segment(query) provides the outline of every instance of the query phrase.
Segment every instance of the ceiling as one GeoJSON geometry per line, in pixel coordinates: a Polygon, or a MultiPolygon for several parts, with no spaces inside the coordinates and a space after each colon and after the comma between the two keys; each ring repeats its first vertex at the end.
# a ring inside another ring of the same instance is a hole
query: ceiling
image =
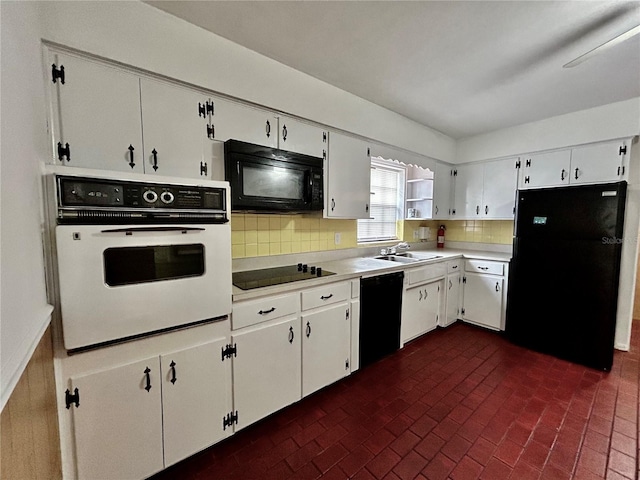
{"type": "Polygon", "coordinates": [[[146,1],[158,8],[264,55],[455,138],[461,138],[554,116],[640,96],[640,34],[572,68],[562,68],[566,63],[640,24],[640,1],[269,1],[163,1],[146,1]]]}

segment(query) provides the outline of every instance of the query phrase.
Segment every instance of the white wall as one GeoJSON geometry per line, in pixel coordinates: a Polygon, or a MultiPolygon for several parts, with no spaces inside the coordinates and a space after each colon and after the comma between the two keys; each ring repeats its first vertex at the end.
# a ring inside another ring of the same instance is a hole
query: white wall
{"type": "Polygon", "coordinates": [[[44,276],[43,250],[41,230],[41,195],[40,164],[47,156],[45,92],[41,62],[40,23],[36,4],[27,3],[0,2],[1,30],[1,126],[0,202],[2,219],[0,237],[1,250],[0,339],[0,410],[4,407],[50,320],[51,307],[47,304],[44,276]]]}
{"type": "Polygon", "coordinates": [[[317,122],[446,161],[453,161],[455,153],[455,141],[442,134],[245,48],[145,4],[137,2],[102,2],[43,2],[42,8],[47,20],[45,39],[81,50],[240,98],[281,111],[313,120],[317,122]]]}
{"type": "Polygon", "coordinates": [[[594,142],[632,136],[640,134],[640,97],[632,99],[546,119],[467,138],[458,141],[455,163],[460,163],[497,158],[553,149],[594,142]]]}

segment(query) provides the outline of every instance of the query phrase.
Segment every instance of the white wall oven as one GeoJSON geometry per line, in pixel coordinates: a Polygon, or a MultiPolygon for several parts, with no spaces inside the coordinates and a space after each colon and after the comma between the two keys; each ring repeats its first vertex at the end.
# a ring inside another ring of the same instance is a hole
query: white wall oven
{"type": "Polygon", "coordinates": [[[68,351],[77,351],[227,316],[231,311],[231,244],[228,212],[229,196],[228,183],[211,181],[196,184],[162,183],[67,175],[54,175],[57,207],[57,223],[55,230],[59,290],[64,344],[68,351]]]}

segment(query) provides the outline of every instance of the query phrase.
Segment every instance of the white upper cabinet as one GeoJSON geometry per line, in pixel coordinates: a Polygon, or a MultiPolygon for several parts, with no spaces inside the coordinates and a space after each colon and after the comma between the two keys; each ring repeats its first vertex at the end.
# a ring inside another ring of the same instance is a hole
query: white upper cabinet
{"type": "Polygon", "coordinates": [[[466,164],[455,167],[455,184],[454,203],[455,213],[451,218],[458,219],[467,219],[480,218],[480,206],[482,203],[482,196],[484,168],[484,164],[466,164]]]}
{"type": "Polygon", "coordinates": [[[455,186],[454,203],[454,213],[451,218],[458,219],[510,219],[514,218],[515,195],[517,184],[517,170],[516,166],[517,158],[509,158],[492,162],[460,165],[454,169],[455,186]]]}
{"type": "Polygon", "coordinates": [[[629,141],[623,140],[596,144],[573,148],[571,151],[571,162],[570,183],[574,184],[578,184],[621,181],[628,178],[628,161],[630,145],[629,141]]]}
{"type": "Polygon", "coordinates": [[[279,121],[279,139],[278,148],[285,150],[322,158],[326,158],[328,143],[328,131],[316,126],[311,125],[289,117],[284,116],[280,116],[279,121]]]}
{"type": "Polygon", "coordinates": [[[204,154],[212,141],[207,135],[207,116],[199,113],[199,106],[204,106],[209,99],[206,94],[192,90],[142,78],[140,82],[140,97],[142,113],[142,123],[144,130],[144,173],[178,177],[199,177],[209,165],[204,154]]]}
{"type": "Polygon", "coordinates": [[[630,144],[630,140],[615,140],[557,151],[530,155],[522,157],[522,163],[519,181],[519,188],[524,189],[581,184],[589,184],[620,181],[628,179],[628,167],[630,144]]]}
{"type": "Polygon", "coordinates": [[[51,53],[50,58],[51,66],[50,79],[53,121],[51,126],[55,164],[79,167],[143,173],[143,161],[142,128],[140,120],[140,106],[139,77],[108,66],[60,53],[51,53]]]}
{"type": "Polygon", "coordinates": [[[370,215],[369,209],[370,195],[370,157],[369,144],[362,140],[342,134],[331,132],[330,137],[329,153],[325,168],[325,203],[324,216],[329,218],[368,219],[370,215]]]}
{"type": "Polygon", "coordinates": [[[520,189],[538,188],[549,186],[557,186],[568,185],[569,181],[569,177],[571,153],[570,150],[563,150],[554,152],[534,154],[521,157],[521,165],[518,185],[520,189]]]}
{"type": "Polygon", "coordinates": [[[510,158],[486,163],[484,167],[483,194],[483,202],[480,209],[481,216],[486,219],[510,219],[514,218],[514,214],[518,174],[517,163],[519,158],[510,158]]]}
{"type": "Polygon", "coordinates": [[[434,184],[433,219],[446,219],[450,218],[451,212],[452,178],[452,170],[450,165],[444,163],[438,162],[435,169],[434,184]]]}
{"type": "Polygon", "coordinates": [[[212,106],[209,121],[211,137],[217,140],[224,141],[233,139],[274,148],[278,147],[278,119],[272,112],[244,105],[240,103],[217,97],[211,97],[212,106]]]}

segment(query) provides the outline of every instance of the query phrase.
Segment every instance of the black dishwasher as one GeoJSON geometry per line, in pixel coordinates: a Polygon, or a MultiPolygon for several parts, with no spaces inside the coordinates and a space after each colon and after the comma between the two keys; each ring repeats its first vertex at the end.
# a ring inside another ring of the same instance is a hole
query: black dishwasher
{"type": "Polygon", "coordinates": [[[399,349],[400,341],[401,309],[404,272],[399,272],[373,277],[360,279],[360,299],[361,305],[359,347],[359,356],[360,368],[366,366],[399,349]]]}

